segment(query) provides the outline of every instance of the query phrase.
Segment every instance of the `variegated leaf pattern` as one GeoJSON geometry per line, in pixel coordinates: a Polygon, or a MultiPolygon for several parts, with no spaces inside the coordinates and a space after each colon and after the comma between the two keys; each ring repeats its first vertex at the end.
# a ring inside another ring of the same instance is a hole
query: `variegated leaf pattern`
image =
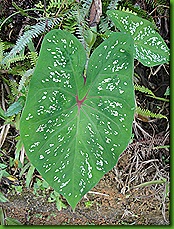
{"type": "Polygon", "coordinates": [[[148,66],[150,67],[162,64],[169,62],[169,49],[163,39],[160,35],[155,29],[153,24],[147,20],[141,18],[131,13],[121,11],[117,10],[108,10],[107,13],[108,17],[112,20],[115,25],[121,32],[125,32],[129,34],[133,37],[134,41],[135,54],[134,58],[140,61],[144,66],[148,66]]]}
{"type": "Polygon", "coordinates": [[[60,30],[52,30],[45,36],[36,68],[31,80],[27,99],[22,116],[20,124],[20,131],[22,140],[31,163],[35,166],[42,176],[56,191],[64,196],[72,207],[74,209],[79,201],[91,188],[95,186],[105,173],[112,169],[115,165],[119,156],[127,146],[130,139],[132,123],[134,115],[134,92],[132,80],[133,72],[133,40],[128,34],[114,33],[99,46],[92,54],[88,62],[87,71],[85,67],[87,59],[84,48],[77,38],[68,32],[60,30]]]}

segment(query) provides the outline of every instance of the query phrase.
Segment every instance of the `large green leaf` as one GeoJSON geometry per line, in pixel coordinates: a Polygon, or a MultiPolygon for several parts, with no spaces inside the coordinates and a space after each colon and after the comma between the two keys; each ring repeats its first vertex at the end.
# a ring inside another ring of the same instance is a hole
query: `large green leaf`
{"type": "Polygon", "coordinates": [[[115,25],[121,32],[125,32],[129,34],[133,37],[134,41],[135,52],[135,56],[134,58],[140,61],[143,65],[148,66],[154,66],[166,63],[169,61],[169,49],[163,39],[160,35],[155,29],[153,24],[147,20],[141,18],[131,13],[121,11],[117,10],[108,10],[107,13],[108,17],[112,20],[115,25]]]}
{"type": "Polygon", "coordinates": [[[21,137],[23,141],[27,154],[31,162],[37,169],[43,177],[56,191],[64,196],[72,207],[74,209],[79,200],[99,181],[101,177],[115,165],[119,156],[127,146],[131,135],[131,130],[134,113],[134,92],[132,80],[133,72],[133,40],[128,34],[114,33],[99,46],[93,53],[88,62],[87,70],[84,71],[86,64],[86,55],[83,47],[77,38],[65,31],[57,30],[53,30],[45,36],[36,68],[31,80],[27,99],[22,116],[20,126],[21,137]],[[83,77],[86,71],[87,78],[83,77]]]}

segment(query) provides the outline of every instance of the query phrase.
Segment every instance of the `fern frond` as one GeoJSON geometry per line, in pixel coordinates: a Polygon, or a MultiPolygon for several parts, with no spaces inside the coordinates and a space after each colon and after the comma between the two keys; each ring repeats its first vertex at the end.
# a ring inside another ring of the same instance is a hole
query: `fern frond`
{"type": "Polygon", "coordinates": [[[164,98],[155,96],[155,94],[149,89],[143,86],[142,86],[135,84],[134,87],[134,89],[140,91],[140,92],[148,94],[147,96],[151,97],[155,99],[167,102],[169,102],[169,99],[164,98]]]}
{"type": "Polygon", "coordinates": [[[32,52],[34,51],[28,53],[28,57],[30,60],[30,62],[33,67],[35,67],[38,59],[38,53],[36,52],[32,52]]]}
{"type": "Polygon", "coordinates": [[[23,65],[24,66],[16,64],[15,64],[13,68],[9,68],[8,70],[8,74],[10,74],[16,76],[22,76],[24,74],[25,68],[24,70],[25,66],[23,65]]]}
{"type": "Polygon", "coordinates": [[[61,15],[62,17],[61,28],[74,34],[76,30],[76,27],[78,23],[76,19],[75,15],[77,12],[76,13],[77,6],[73,7],[67,10],[63,13],[61,15]]]}
{"type": "Polygon", "coordinates": [[[73,2],[74,4],[74,0],[67,0],[69,1],[65,0],[67,1],[59,0],[49,0],[49,3],[46,10],[47,10],[47,12],[51,11],[52,10],[55,12],[57,12],[55,11],[61,7],[64,8],[69,7],[73,2]]]}
{"type": "Polygon", "coordinates": [[[59,0],[50,0],[49,3],[49,5],[47,7],[47,11],[49,11],[55,8],[57,9],[58,8],[61,6],[61,1],[59,0]]]}
{"type": "Polygon", "coordinates": [[[8,80],[8,82],[7,83],[10,89],[10,93],[11,92],[8,96],[8,97],[10,101],[9,100],[10,103],[14,102],[16,98],[19,94],[18,87],[18,83],[16,81],[12,80],[8,80]]]}
{"type": "Polygon", "coordinates": [[[75,33],[78,38],[86,49],[87,45],[85,41],[85,31],[90,29],[86,20],[89,14],[90,8],[92,1],[90,0],[85,0],[83,4],[79,5],[76,5],[72,11],[71,12],[72,16],[73,14],[74,19],[77,23],[76,25],[76,29],[75,33]]]}
{"type": "Polygon", "coordinates": [[[136,113],[143,116],[154,118],[159,119],[163,118],[167,119],[167,117],[166,116],[159,113],[159,114],[154,113],[147,109],[143,109],[139,107],[136,108],[136,113]]]}
{"type": "Polygon", "coordinates": [[[18,90],[19,92],[22,91],[23,87],[25,87],[25,84],[28,79],[34,72],[34,69],[36,68],[34,68],[27,70],[22,76],[20,82],[19,83],[18,90]]]}
{"type": "Polygon", "coordinates": [[[43,9],[45,9],[46,10],[46,14],[47,17],[50,17],[51,15],[55,15],[55,14],[60,8],[64,9],[68,7],[70,7],[71,4],[75,4],[78,3],[73,0],[65,0],[67,1],[61,0],[50,0],[46,2],[46,9],[45,8],[43,3],[40,0],[36,5],[35,3],[36,8],[43,9]]]}
{"type": "Polygon", "coordinates": [[[146,93],[147,94],[155,97],[154,93],[149,89],[143,86],[144,85],[141,86],[137,84],[135,84],[134,87],[134,89],[143,93],[146,93]]]}
{"type": "Polygon", "coordinates": [[[144,1],[148,4],[153,8],[154,8],[160,5],[167,5],[167,1],[165,0],[146,0],[144,1]]]}
{"type": "Polygon", "coordinates": [[[119,4],[120,0],[111,0],[107,8],[109,10],[113,9],[117,9],[117,7],[119,4]]]}
{"type": "Polygon", "coordinates": [[[112,28],[114,25],[107,17],[101,16],[100,20],[99,29],[99,33],[103,33],[101,34],[105,33],[105,32],[110,30],[111,32],[112,30],[112,28]]]}
{"type": "Polygon", "coordinates": [[[32,39],[37,37],[47,30],[47,29],[51,29],[52,27],[60,22],[60,19],[50,20],[52,19],[47,19],[47,21],[40,22],[32,26],[31,27],[29,30],[25,31],[23,35],[19,37],[19,38],[16,43],[16,44],[12,49],[5,57],[2,61],[3,64],[6,64],[8,62],[22,51],[24,51],[24,50],[27,45],[32,39]]]}
{"type": "Polygon", "coordinates": [[[21,55],[17,55],[12,57],[13,58],[7,59],[6,64],[7,69],[9,69],[11,64],[14,63],[18,62],[19,61],[23,61],[24,60],[26,56],[22,54],[21,55]]]}
{"type": "Polygon", "coordinates": [[[85,41],[85,29],[83,24],[83,27],[78,24],[77,24],[75,33],[79,40],[83,45],[85,47],[86,46],[85,41]]]}
{"type": "Polygon", "coordinates": [[[115,9],[124,11],[132,13],[140,17],[148,20],[155,26],[155,23],[152,16],[149,16],[147,11],[144,10],[138,6],[134,5],[132,1],[130,0],[126,0],[128,1],[118,1],[117,5],[116,5],[115,9]]]}

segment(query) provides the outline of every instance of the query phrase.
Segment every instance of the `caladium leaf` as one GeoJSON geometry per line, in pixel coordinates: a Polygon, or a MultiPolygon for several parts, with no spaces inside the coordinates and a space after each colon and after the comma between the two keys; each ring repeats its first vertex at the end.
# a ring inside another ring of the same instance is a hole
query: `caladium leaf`
{"type": "Polygon", "coordinates": [[[74,209],[79,200],[98,182],[105,173],[112,169],[115,165],[119,156],[128,144],[131,134],[132,123],[134,115],[134,92],[132,80],[133,72],[133,40],[128,34],[114,33],[97,48],[90,57],[86,72],[86,56],[84,48],[77,38],[65,31],[57,30],[53,30],[45,36],[36,68],[31,80],[27,99],[21,119],[20,127],[21,137],[25,147],[28,156],[31,162],[37,169],[43,177],[56,191],[64,196],[72,207],[74,209]]]}
{"type": "Polygon", "coordinates": [[[108,17],[112,20],[115,25],[121,32],[125,32],[129,34],[133,37],[134,41],[135,54],[134,58],[140,61],[143,65],[151,67],[169,62],[169,49],[163,39],[160,35],[155,29],[153,24],[147,20],[141,18],[131,13],[121,11],[117,10],[108,10],[107,13],[108,17]]]}

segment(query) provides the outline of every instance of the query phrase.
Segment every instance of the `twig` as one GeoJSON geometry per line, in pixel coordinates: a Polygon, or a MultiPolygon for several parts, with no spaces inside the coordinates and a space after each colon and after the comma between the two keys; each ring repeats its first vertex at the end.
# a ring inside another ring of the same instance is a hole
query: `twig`
{"type": "Polygon", "coordinates": [[[162,5],[158,5],[150,14],[149,12],[149,16],[154,12],[155,12],[157,8],[162,7],[168,8],[169,10],[169,6],[162,5]]]}
{"type": "MultiPolygon", "coordinates": [[[[133,124],[136,126],[134,128],[138,127],[142,132],[143,133],[147,135],[148,137],[153,138],[153,137],[146,132],[136,121],[133,121],[133,124]]],[[[137,131],[137,133],[138,133],[138,132],[137,131]]]]}
{"type": "Polygon", "coordinates": [[[90,191],[87,193],[97,194],[105,196],[109,196],[110,195],[98,192],[90,191]]]}
{"type": "Polygon", "coordinates": [[[1,148],[5,141],[10,127],[10,124],[5,124],[2,128],[1,132],[0,133],[0,148],[1,148]]]}
{"type": "Polygon", "coordinates": [[[131,188],[133,189],[147,186],[155,184],[161,184],[166,183],[166,179],[164,178],[160,179],[162,180],[154,180],[142,183],[131,188]]]}

